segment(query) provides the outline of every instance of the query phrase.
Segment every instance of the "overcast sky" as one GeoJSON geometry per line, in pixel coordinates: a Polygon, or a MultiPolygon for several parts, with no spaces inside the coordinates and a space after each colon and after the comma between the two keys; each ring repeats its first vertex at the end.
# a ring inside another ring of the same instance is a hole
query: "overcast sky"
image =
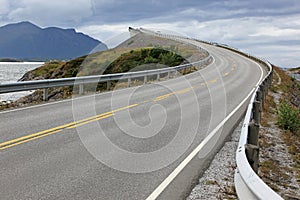
{"type": "Polygon", "coordinates": [[[293,67],[300,66],[300,1],[298,0],[220,0],[142,0],[53,0],[49,1],[41,0],[0,0],[0,26],[9,23],[23,21],[30,21],[42,27],[57,26],[65,28],[74,28],[104,42],[113,36],[127,31],[128,26],[171,30],[188,36],[210,41],[228,44],[260,57],[266,58],[274,64],[284,67],[293,67]]]}

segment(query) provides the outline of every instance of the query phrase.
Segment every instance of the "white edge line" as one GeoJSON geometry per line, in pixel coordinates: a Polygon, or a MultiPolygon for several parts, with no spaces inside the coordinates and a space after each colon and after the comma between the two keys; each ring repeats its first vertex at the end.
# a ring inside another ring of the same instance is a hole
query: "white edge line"
{"type": "Polygon", "coordinates": [[[187,165],[201,150],[210,140],[218,131],[231,117],[248,99],[251,96],[255,89],[261,82],[263,78],[263,71],[260,65],[252,60],[250,59],[253,62],[257,65],[258,65],[260,70],[261,70],[261,74],[260,78],[255,87],[250,92],[243,100],[226,118],[213,130],[209,134],[189,155],[176,167],[174,171],[173,170],[166,179],[145,199],[148,200],[155,200],[165,189],[175,178],[187,165]]]}

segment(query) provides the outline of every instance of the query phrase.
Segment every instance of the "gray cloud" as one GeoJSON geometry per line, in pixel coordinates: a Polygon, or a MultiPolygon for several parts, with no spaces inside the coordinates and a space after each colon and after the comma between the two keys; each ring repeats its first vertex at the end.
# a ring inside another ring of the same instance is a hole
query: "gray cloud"
{"type": "Polygon", "coordinates": [[[74,0],[70,1],[56,0],[47,1],[37,0],[11,0],[13,1],[6,0],[2,0],[1,4],[4,3],[9,5],[10,10],[5,13],[5,16],[1,15],[1,21],[5,20],[10,22],[25,21],[31,21],[38,24],[42,26],[57,25],[62,25],[64,26],[68,24],[78,25],[90,17],[92,17],[92,13],[93,14],[91,1],[87,0],[74,0]]]}

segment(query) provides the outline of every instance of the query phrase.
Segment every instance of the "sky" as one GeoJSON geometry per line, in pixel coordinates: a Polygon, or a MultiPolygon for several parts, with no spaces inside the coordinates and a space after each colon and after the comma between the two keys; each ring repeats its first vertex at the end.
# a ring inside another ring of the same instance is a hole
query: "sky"
{"type": "Polygon", "coordinates": [[[53,0],[49,1],[41,0],[0,0],[0,26],[10,23],[25,21],[29,21],[42,27],[58,26],[64,28],[74,28],[78,31],[89,35],[105,43],[111,38],[127,31],[129,26],[137,28],[142,27],[157,30],[162,29],[172,31],[187,36],[203,40],[225,44],[235,47],[246,52],[265,59],[278,66],[287,68],[300,66],[300,0],[145,0],[53,0]]]}

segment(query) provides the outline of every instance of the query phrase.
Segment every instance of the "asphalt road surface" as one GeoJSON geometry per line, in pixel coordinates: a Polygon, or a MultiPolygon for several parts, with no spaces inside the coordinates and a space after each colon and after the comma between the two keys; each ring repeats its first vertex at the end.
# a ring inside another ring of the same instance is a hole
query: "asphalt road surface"
{"type": "MultiPolygon", "coordinates": [[[[182,181],[185,177],[189,177],[190,167],[188,163],[180,170],[178,168],[191,152],[212,133],[221,122],[248,96],[265,72],[261,66],[249,59],[224,49],[200,43],[194,42],[209,51],[214,58],[213,63],[198,72],[168,80],[136,87],[128,88],[54,103],[50,103],[26,108],[0,112],[0,199],[132,199],[145,199],[151,195],[150,199],[157,197],[163,199],[183,198],[186,193],[190,189],[193,179],[182,181]],[[158,186],[163,186],[163,191],[167,194],[160,194],[158,186]],[[169,183],[177,182],[177,186],[169,187],[169,183]]],[[[196,156],[198,160],[196,167],[198,175],[207,164],[206,156],[212,156],[207,151],[214,151],[216,145],[213,141],[208,148],[200,148],[200,152],[196,156]]],[[[226,136],[222,136],[216,140],[222,143],[226,136]]]]}

